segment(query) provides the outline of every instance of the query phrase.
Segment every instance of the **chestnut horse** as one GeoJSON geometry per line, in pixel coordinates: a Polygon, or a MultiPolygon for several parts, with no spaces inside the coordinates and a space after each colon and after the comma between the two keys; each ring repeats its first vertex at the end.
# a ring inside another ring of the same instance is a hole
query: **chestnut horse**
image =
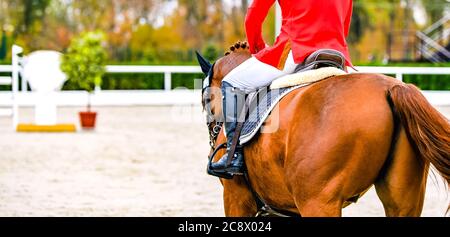
{"type": "MultiPolygon", "coordinates": [[[[279,118],[279,129],[272,133],[260,133],[251,141],[245,145],[244,153],[250,184],[258,195],[273,207],[307,216],[341,216],[341,210],[374,185],[378,196],[382,202],[387,216],[420,216],[423,206],[429,163],[433,165],[448,184],[450,177],[450,125],[447,119],[431,106],[418,89],[410,84],[406,84],[387,76],[376,74],[349,74],[330,78],[296,90],[285,96],[278,104],[279,118]]],[[[221,58],[214,64],[208,90],[203,91],[203,105],[208,104],[213,117],[219,119],[222,113],[221,81],[227,73],[251,56],[246,45],[236,44],[232,52],[221,58]]],[[[258,212],[254,197],[243,176],[236,176],[232,179],[222,179],[225,216],[253,216],[258,212]]],[[[222,144],[227,140],[221,131],[216,139],[215,144],[222,144]]],[[[216,161],[226,150],[222,150],[215,157],[216,161]]]]}

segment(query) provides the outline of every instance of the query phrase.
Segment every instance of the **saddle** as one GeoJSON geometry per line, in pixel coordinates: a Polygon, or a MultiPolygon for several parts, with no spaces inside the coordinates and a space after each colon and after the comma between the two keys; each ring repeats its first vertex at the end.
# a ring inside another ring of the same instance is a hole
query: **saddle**
{"type": "Polygon", "coordinates": [[[305,71],[312,70],[324,67],[334,67],[345,71],[345,63],[346,61],[344,55],[340,52],[336,50],[330,49],[321,49],[316,51],[306,58],[304,62],[296,67],[294,73],[297,73],[305,71]]]}

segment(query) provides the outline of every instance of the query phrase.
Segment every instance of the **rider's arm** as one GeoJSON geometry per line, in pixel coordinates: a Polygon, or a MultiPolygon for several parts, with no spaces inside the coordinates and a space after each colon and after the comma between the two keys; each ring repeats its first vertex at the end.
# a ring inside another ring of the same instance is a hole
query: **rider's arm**
{"type": "Polygon", "coordinates": [[[344,24],[345,29],[344,30],[345,36],[348,36],[351,22],[352,14],[353,5],[352,7],[352,1],[350,1],[349,8],[346,14],[347,14],[346,17],[344,24]]]}
{"type": "Polygon", "coordinates": [[[251,54],[254,54],[266,47],[265,43],[262,36],[262,25],[269,11],[275,0],[254,0],[248,9],[245,21],[245,27],[247,38],[249,45],[251,54]]]}

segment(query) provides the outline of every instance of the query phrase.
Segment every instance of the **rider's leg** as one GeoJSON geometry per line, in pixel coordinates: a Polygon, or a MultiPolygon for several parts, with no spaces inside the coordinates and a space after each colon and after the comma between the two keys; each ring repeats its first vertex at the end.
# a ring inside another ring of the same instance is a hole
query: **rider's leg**
{"type": "Polygon", "coordinates": [[[243,118],[241,116],[243,112],[243,108],[245,103],[245,92],[239,89],[224,81],[222,83],[223,107],[225,131],[227,139],[227,152],[218,162],[212,163],[210,169],[216,172],[221,173],[226,173],[230,176],[235,175],[241,175],[243,172],[243,157],[241,145],[237,144],[233,158],[230,164],[228,166],[228,154],[232,145],[232,141],[235,135],[236,125],[237,127],[238,122],[242,122],[243,118]]]}
{"type": "Polygon", "coordinates": [[[298,65],[298,64],[295,63],[293,56],[292,51],[290,51],[287,58],[286,59],[286,63],[285,61],[284,68],[281,70],[286,74],[290,74],[294,73],[295,70],[298,65]]]}
{"type": "Polygon", "coordinates": [[[254,91],[262,87],[268,86],[273,80],[286,74],[286,73],[270,65],[264,63],[253,57],[245,61],[230,72],[224,77],[223,82],[227,82],[236,88],[243,90],[247,93],[254,91]]]}
{"type": "MultiPolygon", "coordinates": [[[[289,62],[285,65],[286,72],[279,70],[252,57],[234,69],[226,76],[222,82],[223,105],[223,109],[225,120],[225,129],[227,140],[227,148],[231,147],[232,140],[235,134],[236,127],[245,102],[245,94],[262,87],[267,86],[275,79],[288,73],[292,73],[296,66],[291,66],[292,71],[288,71],[289,62]]],[[[219,173],[227,173],[229,176],[241,174],[243,173],[243,160],[242,147],[237,145],[233,159],[228,167],[228,151],[219,161],[212,163],[210,169],[219,173]]],[[[293,62],[293,59],[289,59],[293,62]]]]}

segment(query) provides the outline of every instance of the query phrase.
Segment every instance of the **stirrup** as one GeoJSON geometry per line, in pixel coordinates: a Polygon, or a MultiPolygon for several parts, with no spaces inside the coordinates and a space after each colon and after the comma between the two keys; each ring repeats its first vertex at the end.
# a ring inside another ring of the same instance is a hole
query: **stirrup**
{"type": "Polygon", "coordinates": [[[230,179],[233,177],[231,174],[223,172],[218,172],[211,169],[211,167],[213,160],[217,153],[219,151],[226,148],[226,144],[224,143],[216,147],[213,152],[208,158],[207,170],[207,174],[221,178],[230,179]]]}
{"type": "Polygon", "coordinates": [[[238,156],[232,158],[231,164],[227,164],[228,158],[229,157],[225,158],[223,156],[220,160],[215,162],[216,163],[210,162],[208,165],[207,173],[224,178],[232,178],[233,176],[240,175],[244,175],[244,167],[243,154],[240,154],[240,158],[238,158],[238,156]],[[221,164],[216,167],[213,169],[214,165],[218,163],[216,162],[221,162],[221,164]],[[238,163],[232,163],[235,161],[232,159],[239,159],[241,160],[236,162],[238,163]]]}
{"type": "Polygon", "coordinates": [[[227,172],[218,172],[211,169],[210,168],[209,164],[207,168],[207,173],[210,175],[215,176],[221,178],[228,179],[232,179],[234,175],[227,172]]]}

